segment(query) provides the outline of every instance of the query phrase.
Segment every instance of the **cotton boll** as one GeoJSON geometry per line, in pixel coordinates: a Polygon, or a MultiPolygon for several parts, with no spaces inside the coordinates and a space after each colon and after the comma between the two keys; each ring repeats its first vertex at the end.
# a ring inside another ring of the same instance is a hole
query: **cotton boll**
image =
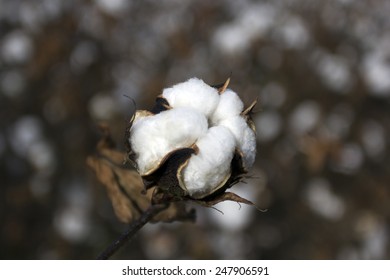
{"type": "Polygon", "coordinates": [[[185,82],[176,85],[170,88],[164,89],[162,95],[168,102],[170,106],[174,108],[185,107],[189,107],[194,109],[209,117],[213,112],[217,106],[219,101],[219,95],[217,89],[211,87],[205,83],[201,80],[196,78],[192,78],[185,82]]]}
{"type": "Polygon", "coordinates": [[[244,167],[247,171],[253,164],[255,159],[256,151],[256,137],[255,133],[248,125],[245,119],[241,116],[236,116],[224,120],[219,124],[229,129],[234,136],[237,144],[237,146],[242,153],[243,157],[243,161],[244,167]]]}
{"type": "Polygon", "coordinates": [[[218,124],[223,120],[234,116],[238,116],[243,110],[244,104],[235,92],[229,89],[225,90],[220,96],[219,102],[211,118],[211,123],[214,124],[218,124]]]}
{"type": "Polygon", "coordinates": [[[172,151],[179,148],[188,147],[195,143],[195,141],[207,132],[208,124],[207,120],[203,115],[196,111],[189,108],[179,108],[165,111],[159,114],[145,117],[139,117],[135,119],[130,131],[130,143],[133,151],[137,156],[136,160],[138,169],[141,175],[146,175],[156,169],[163,158],[172,151]]]}
{"type": "Polygon", "coordinates": [[[175,198],[202,200],[213,205],[211,194],[216,199],[228,188],[238,181],[249,169],[254,163],[256,152],[256,141],[254,125],[250,117],[251,112],[257,101],[244,110],[244,105],[237,94],[230,89],[226,89],[230,80],[225,81],[224,86],[217,89],[206,84],[200,79],[194,78],[164,90],[162,94],[157,98],[155,107],[150,111],[137,111],[130,125],[128,150],[129,156],[136,164],[138,171],[144,180],[145,187],[155,186],[165,193],[175,198]]]}
{"type": "Polygon", "coordinates": [[[223,186],[231,173],[230,167],[234,152],[235,146],[235,139],[231,132],[226,128],[222,126],[210,127],[205,137],[200,138],[196,144],[199,149],[198,155],[192,155],[187,165],[184,170],[184,184],[190,196],[194,198],[202,198],[214,191],[223,186]]]}

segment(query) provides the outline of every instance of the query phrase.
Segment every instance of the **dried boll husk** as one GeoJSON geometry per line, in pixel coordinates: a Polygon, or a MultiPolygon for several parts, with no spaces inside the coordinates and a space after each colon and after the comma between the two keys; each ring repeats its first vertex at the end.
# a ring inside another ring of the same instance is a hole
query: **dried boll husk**
{"type": "MultiPolygon", "coordinates": [[[[202,201],[212,204],[212,200],[224,193],[226,189],[239,182],[253,164],[256,152],[256,146],[255,127],[252,122],[251,115],[256,100],[246,109],[237,94],[228,88],[230,78],[223,84],[215,86],[209,86],[199,79],[193,78],[185,82],[164,90],[162,94],[157,97],[155,107],[150,111],[137,111],[131,121],[126,133],[129,158],[133,161],[144,182],[146,188],[156,186],[158,190],[176,199],[190,199],[202,201]]],[[[231,199],[235,194],[225,195],[226,199],[231,199]]],[[[240,198],[235,201],[246,202],[240,198]]]]}

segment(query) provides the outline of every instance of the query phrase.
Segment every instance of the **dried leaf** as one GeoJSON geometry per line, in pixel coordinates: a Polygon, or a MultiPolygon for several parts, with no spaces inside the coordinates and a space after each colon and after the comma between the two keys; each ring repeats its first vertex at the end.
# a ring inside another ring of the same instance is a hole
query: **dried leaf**
{"type": "MultiPolygon", "coordinates": [[[[136,219],[150,206],[155,188],[152,188],[146,192],[141,176],[135,170],[127,168],[124,164],[125,153],[115,149],[107,126],[102,125],[103,137],[99,142],[97,146],[97,155],[87,157],[87,164],[95,173],[97,178],[105,187],[114,209],[115,214],[121,222],[129,223],[136,219]]],[[[171,203],[168,208],[157,215],[153,220],[155,222],[161,221],[166,222],[170,222],[178,220],[194,220],[194,213],[191,211],[187,211],[182,203],[171,203]]]]}
{"type": "Polygon", "coordinates": [[[116,215],[121,222],[128,223],[139,217],[140,213],[148,207],[149,202],[146,196],[141,195],[143,188],[143,182],[135,171],[129,170],[124,171],[119,168],[114,166],[107,160],[103,158],[93,157],[91,156],[87,158],[87,165],[94,170],[97,178],[105,187],[114,209],[116,215]],[[131,194],[134,194],[134,199],[131,199],[131,194]]]}

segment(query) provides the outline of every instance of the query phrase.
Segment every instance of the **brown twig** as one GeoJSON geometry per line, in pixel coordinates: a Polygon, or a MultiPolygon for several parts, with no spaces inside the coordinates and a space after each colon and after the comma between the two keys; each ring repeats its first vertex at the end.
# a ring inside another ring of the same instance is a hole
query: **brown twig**
{"type": "Polygon", "coordinates": [[[139,230],[155,216],[159,213],[167,208],[170,204],[156,204],[151,206],[144,212],[143,212],[141,216],[131,224],[129,228],[123,233],[112,243],[102,252],[98,255],[97,259],[99,260],[108,259],[118,250],[129,240],[133,237],[135,233],[139,230]]]}

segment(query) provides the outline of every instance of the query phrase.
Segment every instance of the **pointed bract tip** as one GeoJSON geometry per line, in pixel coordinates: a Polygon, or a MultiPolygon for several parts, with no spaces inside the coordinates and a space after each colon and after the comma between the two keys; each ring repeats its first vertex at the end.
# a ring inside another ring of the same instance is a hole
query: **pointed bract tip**
{"type": "Polygon", "coordinates": [[[223,87],[218,88],[218,93],[221,94],[226,90],[230,82],[230,77],[229,77],[222,86],[223,87]]]}
{"type": "Polygon", "coordinates": [[[241,115],[246,116],[251,115],[255,106],[257,105],[258,99],[256,98],[241,114],[241,115]]]}

